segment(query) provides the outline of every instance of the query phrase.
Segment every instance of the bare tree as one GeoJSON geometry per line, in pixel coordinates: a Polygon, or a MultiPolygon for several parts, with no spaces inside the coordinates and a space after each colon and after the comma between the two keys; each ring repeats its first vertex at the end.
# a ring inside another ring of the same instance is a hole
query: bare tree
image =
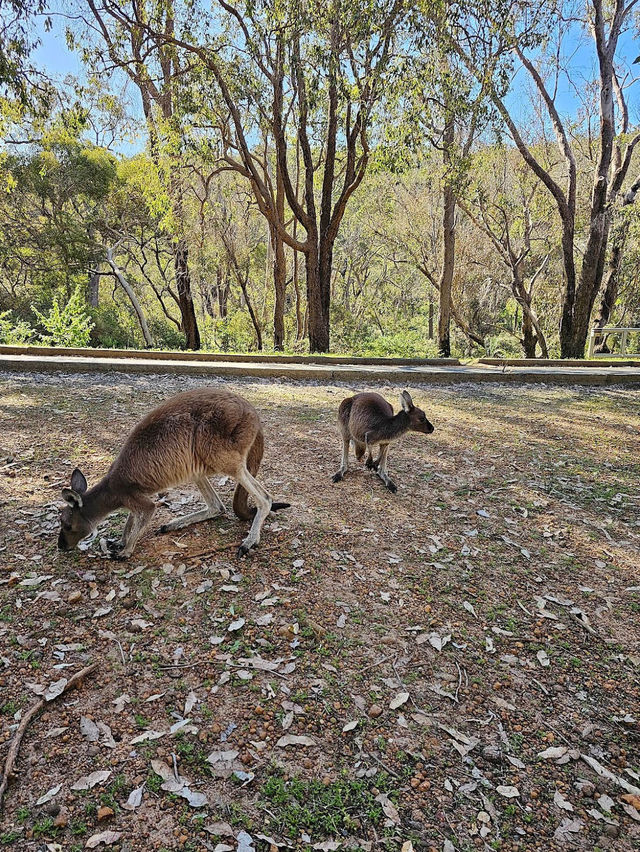
{"type": "MultiPolygon", "coordinates": [[[[601,0],[586,0],[586,17],[581,21],[569,8],[540,6],[532,16],[541,15],[540,22],[535,24],[548,40],[550,21],[554,21],[556,42],[551,57],[551,72],[548,76],[541,70],[540,49],[535,61],[529,55],[525,40],[502,29],[494,47],[495,62],[508,51],[528,74],[538,94],[546,119],[552,127],[565,178],[557,178],[557,171],[545,165],[533,146],[526,141],[526,132],[519,126],[500,88],[498,73],[493,79],[490,98],[509,131],[524,161],[552,196],[561,224],[561,239],[564,273],[560,342],[562,357],[583,358],[592,310],[602,283],[613,209],[626,177],[640,133],[628,136],[627,96],[620,79],[615,60],[620,36],[639,0],[615,0],[610,5],[601,0]],[[575,146],[558,106],[558,82],[563,72],[560,43],[565,32],[567,19],[588,29],[594,43],[598,71],[599,121],[593,181],[583,251],[577,229],[578,169],[575,146]],[[552,18],[543,13],[552,10],[552,18]]],[[[487,44],[488,22],[482,22],[471,36],[468,25],[458,30],[460,37],[451,44],[473,74],[480,75],[475,52],[478,43],[487,44]]]]}
{"type": "Polygon", "coordinates": [[[180,121],[176,111],[176,96],[179,83],[189,69],[179,63],[178,55],[169,42],[175,31],[175,13],[173,0],[167,0],[160,4],[152,4],[145,0],[132,0],[113,5],[107,2],[99,4],[94,0],[80,0],[88,9],[93,21],[92,31],[98,34],[106,50],[104,66],[122,68],[139,90],[149,138],[150,154],[159,174],[166,176],[166,188],[173,216],[172,241],[176,286],[181,317],[181,328],[185,335],[187,347],[196,350],[200,348],[200,335],[193,301],[189,263],[189,250],[186,234],[183,190],[179,172],[180,168],[179,145],[180,121]],[[143,28],[134,24],[137,19],[149,21],[151,27],[143,28]]]}
{"type": "Polygon", "coordinates": [[[543,358],[548,358],[548,346],[538,315],[533,305],[533,296],[535,285],[547,266],[551,252],[547,242],[547,222],[535,221],[533,209],[537,194],[541,191],[539,181],[528,179],[522,168],[514,168],[513,161],[503,149],[497,151],[497,161],[487,178],[487,187],[477,191],[471,199],[459,202],[461,207],[479,231],[488,237],[509,277],[509,287],[511,294],[522,310],[522,342],[525,358],[535,358],[538,344],[543,358]]]}

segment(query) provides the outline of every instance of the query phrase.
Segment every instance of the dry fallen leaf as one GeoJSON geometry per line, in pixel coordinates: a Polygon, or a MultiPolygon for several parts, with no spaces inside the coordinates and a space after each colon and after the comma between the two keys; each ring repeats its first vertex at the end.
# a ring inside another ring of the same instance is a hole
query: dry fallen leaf
{"type": "Polygon", "coordinates": [[[144,782],[140,787],[134,788],[129,795],[128,800],[121,806],[126,810],[132,811],[139,807],[142,801],[142,798],[145,787],[144,782]]]}
{"type": "Polygon", "coordinates": [[[85,848],[89,849],[93,849],[102,844],[107,845],[111,845],[118,841],[121,836],[121,832],[112,831],[111,829],[91,836],[86,842],[85,848]]]}
{"type": "Polygon", "coordinates": [[[241,830],[238,834],[236,838],[237,842],[237,852],[255,852],[253,841],[252,837],[245,831],[241,830]]]}
{"type": "Polygon", "coordinates": [[[580,832],[584,826],[584,822],[580,819],[564,819],[559,827],[554,831],[554,839],[562,842],[574,844],[575,840],[571,835],[580,832]]]}
{"type": "Polygon", "coordinates": [[[35,804],[38,806],[46,803],[50,801],[55,797],[60,790],[63,785],[59,784],[50,789],[37,800],[35,804]]]}
{"type": "Polygon", "coordinates": [[[111,775],[111,771],[105,770],[96,771],[88,775],[80,777],[71,787],[70,789],[76,791],[87,790],[91,789],[99,783],[103,782],[111,775]]]}
{"type": "Polygon", "coordinates": [[[538,759],[547,760],[557,759],[563,756],[568,752],[568,748],[564,746],[552,746],[537,755],[538,759]]]}
{"type": "Polygon", "coordinates": [[[394,804],[388,798],[387,794],[381,793],[374,799],[381,804],[384,814],[394,825],[398,825],[400,823],[400,819],[398,811],[394,804]]]}
{"type": "Polygon", "coordinates": [[[61,678],[61,679],[51,684],[46,691],[43,696],[45,701],[50,701],[62,694],[67,683],[68,682],[66,678],[61,678]]]}
{"type": "Polygon", "coordinates": [[[390,709],[394,710],[399,708],[407,702],[409,698],[409,692],[400,692],[392,699],[389,705],[390,709]]]}
{"type": "Polygon", "coordinates": [[[316,744],[315,740],[308,736],[285,735],[278,740],[276,744],[279,747],[286,747],[290,745],[311,746],[315,746],[316,744]]]}
{"type": "Polygon", "coordinates": [[[498,785],[496,788],[496,792],[501,795],[507,798],[515,798],[521,796],[518,790],[515,786],[507,785],[498,785]]]}
{"type": "Polygon", "coordinates": [[[574,809],[571,803],[556,789],[554,796],[554,804],[558,807],[562,809],[567,811],[572,812],[574,809]]]}
{"type": "Polygon", "coordinates": [[[85,716],[81,716],[80,721],[80,730],[83,736],[90,742],[97,742],[100,736],[100,732],[96,724],[92,720],[85,716]]]}

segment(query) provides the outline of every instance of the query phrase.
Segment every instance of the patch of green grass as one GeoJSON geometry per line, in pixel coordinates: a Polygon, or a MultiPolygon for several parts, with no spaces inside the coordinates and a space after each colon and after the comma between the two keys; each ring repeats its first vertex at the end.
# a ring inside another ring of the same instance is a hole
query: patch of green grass
{"type": "Polygon", "coordinates": [[[150,791],[157,794],[160,790],[163,780],[161,776],[152,771],[150,771],[147,777],[147,786],[150,791]]]}
{"type": "Polygon", "coordinates": [[[101,794],[100,799],[101,804],[112,808],[116,814],[119,812],[119,806],[117,801],[117,797],[121,796],[129,787],[126,777],[123,773],[119,773],[107,787],[105,792],[101,794]]]}
{"type": "Polygon", "coordinates": [[[52,816],[47,816],[35,821],[32,827],[33,836],[37,839],[44,835],[49,836],[55,836],[59,830],[54,824],[54,820],[52,816]]]}
{"type": "Polygon", "coordinates": [[[87,833],[88,827],[85,821],[81,819],[74,819],[69,824],[69,828],[71,832],[74,836],[81,836],[87,833]]]}
{"type": "Polygon", "coordinates": [[[308,781],[298,778],[286,780],[279,774],[273,774],[268,777],[261,791],[258,805],[262,805],[277,821],[277,827],[284,836],[298,836],[302,830],[320,836],[333,836],[353,832],[357,827],[360,832],[364,826],[379,826],[384,816],[381,805],[375,799],[377,792],[388,790],[388,778],[383,772],[369,779],[355,779],[345,774],[328,785],[316,780],[308,781]]]}
{"type": "Polygon", "coordinates": [[[21,837],[21,832],[16,830],[9,830],[0,836],[0,844],[5,845],[9,845],[13,843],[21,837]]]}
{"type": "Polygon", "coordinates": [[[206,759],[207,755],[205,751],[201,748],[199,743],[190,741],[184,736],[176,736],[175,752],[179,756],[181,764],[189,767],[203,774],[209,775],[210,765],[206,759]]]}

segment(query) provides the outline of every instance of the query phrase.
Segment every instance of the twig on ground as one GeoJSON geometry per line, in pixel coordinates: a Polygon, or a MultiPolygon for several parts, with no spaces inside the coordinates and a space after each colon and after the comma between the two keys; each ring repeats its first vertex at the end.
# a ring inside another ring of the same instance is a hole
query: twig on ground
{"type": "Polygon", "coordinates": [[[382,761],[373,753],[369,753],[368,756],[372,757],[383,769],[391,775],[397,778],[401,778],[401,776],[382,761]]]}
{"type": "Polygon", "coordinates": [[[549,692],[544,686],[541,682],[534,678],[530,679],[542,690],[544,694],[548,696],[549,692]]]}
{"type": "Polygon", "coordinates": [[[361,674],[371,669],[380,665],[390,659],[394,654],[390,654],[366,666],[359,670],[361,674]]]}
{"type": "Polygon", "coordinates": [[[196,667],[200,665],[213,664],[224,665],[228,667],[242,669],[249,669],[253,671],[262,671],[267,675],[274,675],[281,678],[286,679],[287,675],[274,670],[270,670],[256,669],[250,666],[246,666],[230,662],[226,660],[222,660],[212,659],[214,660],[204,659],[192,663],[176,664],[170,664],[158,666],[158,670],[181,669],[186,669],[196,667]]]}
{"type": "Polygon", "coordinates": [[[591,635],[596,637],[602,639],[600,634],[576,615],[570,612],[569,613],[569,617],[576,622],[587,632],[591,635]]]}
{"type": "Polygon", "coordinates": [[[34,704],[23,717],[15,733],[5,761],[0,788],[0,809],[2,808],[3,798],[17,758],[22,739],[31,720],[46,706],[50,704],[57,698],[66,693],[97,668],[99,664],[95,663],[81,670],[70,678],[59,695],[49,701],[42,699],[34,704]]]}

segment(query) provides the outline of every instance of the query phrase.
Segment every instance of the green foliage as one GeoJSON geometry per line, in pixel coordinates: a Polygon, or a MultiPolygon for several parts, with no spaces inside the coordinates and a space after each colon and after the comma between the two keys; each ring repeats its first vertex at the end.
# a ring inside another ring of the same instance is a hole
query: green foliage
{"type": "Polygon", "coordinates": [[[353,832],[357,826],[360,831],[365,826],[378,826],[384,817],[381,805],[375,799],[376,793],[389,791],[388,777],[383,773],[369,779],[354,779],[345,774],[328,784],[315,780],[310,782],[296,777],[286,781],[278,773],[268,777],[261,791],[261,798],[270,813],[278,822],[278,827],[285,836],[297,836],[303,831],[320,836],[334,836],[353,832]]]}
{"type": "Polygon", "coordinates": [[[29,343],[33,340],[35,333],[28,323],[21,319],[13,318],[10,311],[5,311],[0,313],[0,344],[11,345],[21,345],[29,343]]]}
{"type": "Polygon", "coordinates": [[[63,307],[59,300],[55,300],[47,315],[42,313],[34,306],[33,311],[46,332],[39,335],[43,344],[53,346],[83,347],[88,345],[94,323],[88,314],[84,297],[80,288],[76,287],[71,297],[63,307]]]}

